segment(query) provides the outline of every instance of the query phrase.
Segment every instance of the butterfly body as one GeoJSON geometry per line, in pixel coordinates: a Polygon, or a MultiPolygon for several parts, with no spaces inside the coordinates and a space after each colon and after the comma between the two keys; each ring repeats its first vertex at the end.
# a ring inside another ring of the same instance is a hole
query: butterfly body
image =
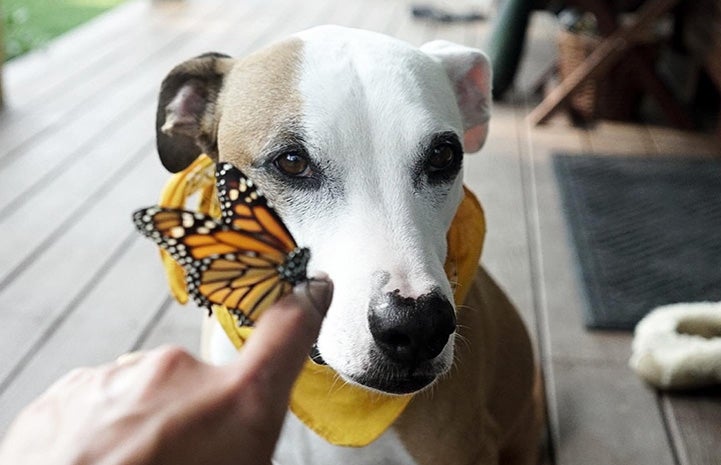
{"type": "Polygon", "coordinates": [[[252,325],[265,309],[292,290],[293,286],[308,279],[306,271],[310,255],[310,249],[299,247],[263,195],[248,178],[230,164],[220,164],[216,172],[217,188],[222,214],[221,220],[196,212],[155,206],[136,211],[133,216],[134,222],[139,231],[169,253],[185,270],[188,293],[199,306],[211,309],[213,305],[222,305],[235,315],[240,325],[252,325]]]}

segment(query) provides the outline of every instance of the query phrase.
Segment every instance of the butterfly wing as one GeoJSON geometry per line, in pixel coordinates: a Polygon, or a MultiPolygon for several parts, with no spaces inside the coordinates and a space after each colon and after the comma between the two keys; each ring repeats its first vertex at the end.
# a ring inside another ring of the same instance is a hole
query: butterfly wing
{"type": "Polygon", "coordinates": [[[233,260],[229,260],[223,257],[214,257],[205,261],[198,274],[189,280],[189,288],[197,288],[198,291],[209,303],[223,305],[240,318],[246,317],[253,321],[257,320],[265,309],[274,303],[291,290],[292,286],[279,275],[276,264],[261,259],[264,263],[247,264],[248,261],[256,261],[259,257],[250,257],[238,256],[233,260]]]}
{"type": "Polygon", "coordinates": [[[254,235],[272,243],[289,253],[296,248],[296,244],[290,233],[256,185],[239,170],[229,163],[219,163],[216,172],[216,182],[224,223],[254,235]]]}
{"type": "Polygon", "coordinates": [[[286,261],[287,253],[255,234],[246,233],[220,223],[208,216],[183,210],[153,207],[134,212],[134,222],[139,230],[154,241],[185,268],[189,293],[200,306],[211,308],[212,304],[224,305],[237,316],[242,324],[250,324],[246,319],[256,320],[265,309],[290,290],[291,284],[282,278],[278,269],[286,261]]]}

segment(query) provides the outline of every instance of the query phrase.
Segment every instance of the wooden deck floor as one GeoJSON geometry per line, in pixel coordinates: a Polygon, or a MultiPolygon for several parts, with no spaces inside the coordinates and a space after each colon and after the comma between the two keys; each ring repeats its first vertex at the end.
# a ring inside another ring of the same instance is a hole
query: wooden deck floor
{"type": "MultiPolygon", "coordinates": [[[[133,0],[51,44],[48,49],[10,63],[5,70],[8,109],[0,116],[0,422],[0,435],[21,407],[70,368],[108,361],[127,351],[172,341],[197,352],[201,311],[177,305],[169,298],[154,246],[134,232],[129,213],[137,207],[153,204],[166,177],[154,151],[153,122],[156,92],[162,77],[174,64],[210,49],[241,55],[292,32],[317,24],[332,23],[378,30],[418,44],[438,37],[482,47],[489,25],[436,25],[411,21],[407,0],[374,0],[343,2],[307,0],[301,4],[285,0],[188,0],[182,3],[133,0]]],[[[553,55],[552,29],[546,16],[535,15],[527,54],[513,102],[495,106],[489,142],[481,155],[467,157],[466,180],[487,209],[489,232],[483,260],[517,303],[537,342],[547,382],[550,435],[546,464],[721,465],[721,391],[661,396],[641,383],[627,367],[630,334],[585,332],[580,321],[581,294],[549,159],[556,150],[610,154],[721,154],[718,142],[709,137],[648,126],[601,124],[592,131],[573,129],[561,117],[542,128],[528,128],[524,118],[531,106],[523,94],[553,55]]]]}

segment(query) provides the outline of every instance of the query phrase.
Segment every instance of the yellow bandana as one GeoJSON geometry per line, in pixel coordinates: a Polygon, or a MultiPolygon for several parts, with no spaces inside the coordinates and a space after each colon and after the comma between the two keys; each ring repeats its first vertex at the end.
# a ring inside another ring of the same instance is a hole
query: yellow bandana
{"type": "MultiPolygon", "coordinates": [[[[294,386],[290,401],[290,409],[305,425],[332,444],[343,446],[359,447],[367,445],[379,437],[401,414],[413,395],[398,396],[376,393],[345,382],[330,367],[318,365],[308,360],[294,386]]],[[[448,248],[445,270],[450,281],[457,284],[454,291],[454,298],[457,303],[464,302],[476,270],[481,253],[485,234],[485,222],[482,209],[472,192],[464,188],[465,194],[447,234],[448,248]]],[[[166,185],[161,195],[160,207],[184,208],[189,197],[199,194],[199,211],[219,218],[220,212],[215,191],[214,163],[209,157],[202,155],[186,169],[174,175],[166,185]]],[[[235,319],[225,307],[213,306],[213,313],[236,348],[240,349],[252,332],[252,327],[239,327],[235,319]]],[[[166,252],[160,250],[172,294],[181,304],[188,301],[184,271],[166,252]]]]}

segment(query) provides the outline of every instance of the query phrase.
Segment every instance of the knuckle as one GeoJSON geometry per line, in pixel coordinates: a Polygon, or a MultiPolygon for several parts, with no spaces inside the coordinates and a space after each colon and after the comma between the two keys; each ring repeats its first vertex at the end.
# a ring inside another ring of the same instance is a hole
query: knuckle
{"type": "Polygon", "coordinates": [[[189,354],[186,350],[178,346],[170,345],[159,347],[151,352],[147,358],[148,367],[150,367],[151,374],[147,379],[147,387],[151,390],[167,381],[181,372],[186,371],[193,366],[198,363],[193,356],[189,354]]]}
{"type": "Polygon", "coordinates": [[[194,358],[183,348],[176,345],[166,345],[158,348],[156,352],[158,362],[162,365],[166,364],[170,366],[178,365],[191,360],[194,358]]]}

